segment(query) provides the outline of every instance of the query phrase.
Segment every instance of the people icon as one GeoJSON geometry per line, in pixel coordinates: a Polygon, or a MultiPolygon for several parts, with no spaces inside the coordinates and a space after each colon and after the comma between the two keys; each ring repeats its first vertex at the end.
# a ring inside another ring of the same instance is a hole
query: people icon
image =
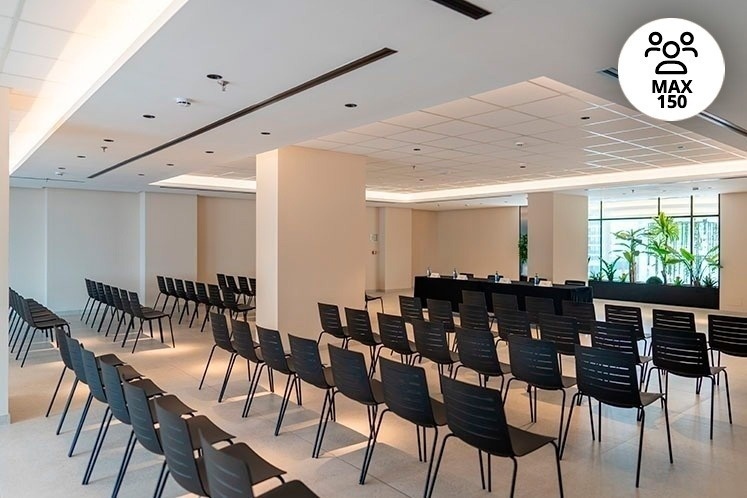
{"type": "Polygon", "coordinates": [[[655,74],[687,74],[687,66],[682,62],[678,60],[674,60],[679,56],[681,52],[691,52],[694,57],[698,57],[698,52],[692,45],[694,41],[694,36],[691,32],[685,31],[680,36],[680,42],[682,46],[676,41],[668,41],[662,44],[663,40],[662,34],[658,31],[654,31],[649,34],[649,41],[652,46],[646,49],[644,57],[648,57],[651,52],[661,52],[667,59],[661,62],[656,67],[655,74]]]}

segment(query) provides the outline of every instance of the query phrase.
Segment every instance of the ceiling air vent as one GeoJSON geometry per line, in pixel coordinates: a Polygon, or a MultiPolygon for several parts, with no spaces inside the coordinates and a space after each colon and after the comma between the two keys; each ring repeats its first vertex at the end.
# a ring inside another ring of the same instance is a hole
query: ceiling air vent
{"type": "Polygon", "coordinates": [[[465,0],[431,0],[436,3],[440,4],[457,12],[476,20],[477,20],[492,13],[472,3],[465,0]]]}

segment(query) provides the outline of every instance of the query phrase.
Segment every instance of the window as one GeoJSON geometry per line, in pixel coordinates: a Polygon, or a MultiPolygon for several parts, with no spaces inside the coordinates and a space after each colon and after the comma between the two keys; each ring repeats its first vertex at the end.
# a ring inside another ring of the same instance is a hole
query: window
{"type": "Polygon", "coordinates": [[[644,282],[655,276],[675,284],[717,285],[719,275],[718,261],[719,239],[719,197],[709,196],[602,201],[591,201],[589,205],[588,244],[589,272],[591,279],[630,281],[630,257],[634,262],[636,282],[644,282]],[[678,235],[667,242],[668,257],[664,264],[661,257],[656,255],[656,247],[647,247],[649,240],[647,233],[653,225],[653,218],[661,212],[670,217],[678,235]],[[625,253],[626,245],[625,238],[632,235],[642,242],[637,249],[640,253],[634,257],[625,253]]]}

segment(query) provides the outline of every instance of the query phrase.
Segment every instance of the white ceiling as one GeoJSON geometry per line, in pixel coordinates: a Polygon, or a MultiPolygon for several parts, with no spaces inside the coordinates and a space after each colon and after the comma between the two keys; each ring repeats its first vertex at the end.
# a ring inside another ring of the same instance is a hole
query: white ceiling
{"type": "MultiPolygon", "coordinates": [[[[672,126],[644,118],[628,110],[617,82],[596,72],[614,64],[625,38],[644,22],[661,16],[684,17],[706,26],[721,44],[727,67],[723,92],[709,110],[742,126],[747,125],[747,65],[741,18],[747,17],[747,3],[736,0],[721,0],[702,5],[684,5],[680,0],[579,0],[561,6],[555,0],[539,0],[530,4],[501,0],[479,1],[494,14],[475,22],[427,0],[344,0],[268,2],[189,1],[34,153],[14,175],[54,179],[57,167],[66,167],[64,179],[83,182],[75,187],[149,191],[151,182],[188,173],[252,179],[255,153],[295,143],[368,155],[370,188],[398,193],[552,178],[717,161],[738,157],[747,146],[747,140],[696,118],[672,126]],[[181,144],[132,163],[91,181],[86,176],[385,46],[398,50],[397,54],[181,144]],[[230,82],[225,93],[204,75],[220,73],[230,82]],[[188,110],[174,105],[175,97],[190,97],[194,104],[188,110]],[[106,151],[100,149],[103,137],[115,139],[106,151]],[[346,102],[357,102],[356,110],[343,107],[346,102]],[[141,118],[144,113],[156,114],[154,121],[141,118]]],[[[41,185],[49,182],[13,180],[14,185],[41,185]]]]}

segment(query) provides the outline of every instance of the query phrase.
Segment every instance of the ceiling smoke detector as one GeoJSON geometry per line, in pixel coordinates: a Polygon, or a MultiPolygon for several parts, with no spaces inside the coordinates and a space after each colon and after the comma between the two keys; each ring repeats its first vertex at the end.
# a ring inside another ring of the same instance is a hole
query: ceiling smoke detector
{"type": "Polygon", "coordinates": [[[183,107],[190,107],[191,105],[191,101],[187,98],[177,97],[175,100],[177,105],[183,107]]]}

